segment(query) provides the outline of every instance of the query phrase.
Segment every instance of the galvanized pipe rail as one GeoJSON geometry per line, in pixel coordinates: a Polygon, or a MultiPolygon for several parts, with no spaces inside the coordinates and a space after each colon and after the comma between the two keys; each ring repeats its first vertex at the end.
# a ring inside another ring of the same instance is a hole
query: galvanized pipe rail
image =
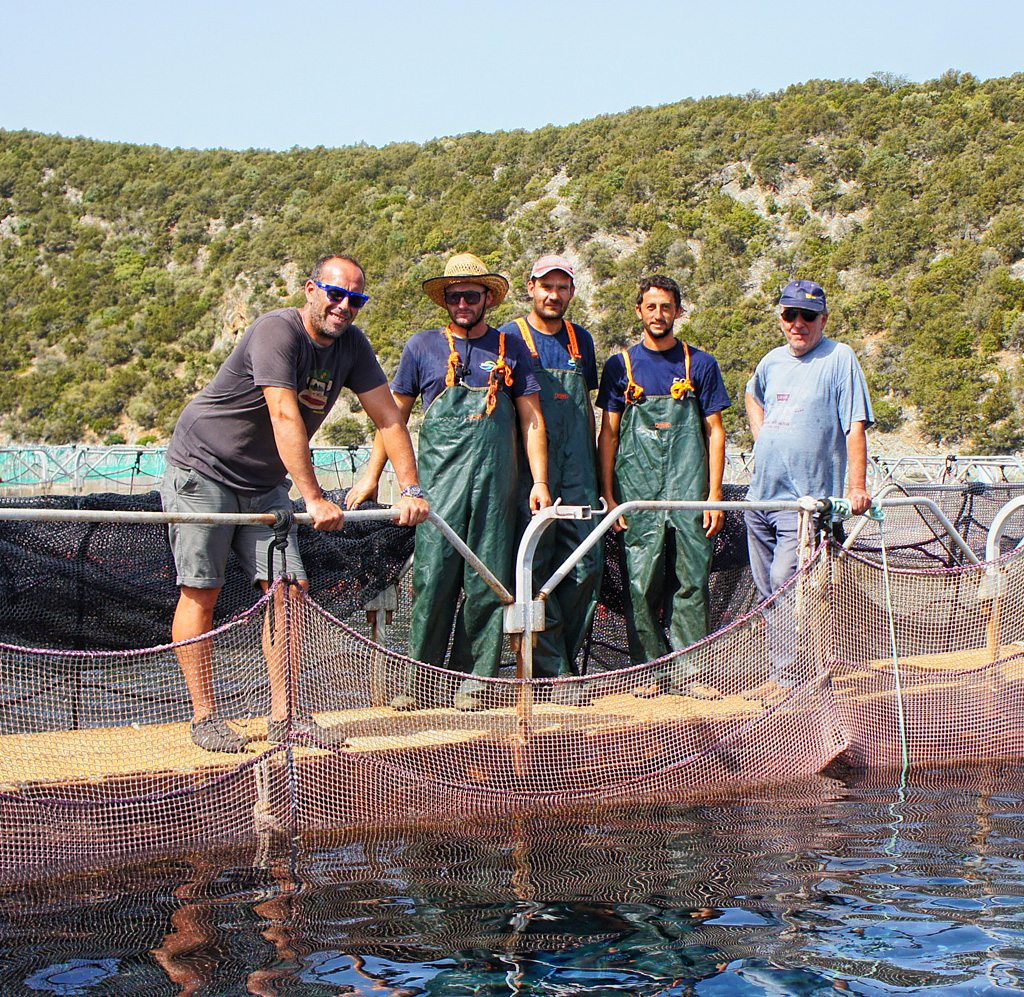
{"type": "MultiPolygon", "coordinates": [[[[1001,539],[1010,516],[1024,508],[1024,497],[1019,497],[1008,502],[995,514],[989,529],[986,545],[986,562],[995,562],[1000,556],[1001,539]]],[[[1024,539],[1016,546],[1019,550],[1024,544],[1024,539]]]]}
{"type": "Polygon", "coordinates": [[[894,457],[876,454],[869,456],[869,472],[878,486],[891,482],[910,482],[918,484],[955,482],[968,483],[975,481],[991,484],[1024,482],[1024,455],[933,455],[911,454],[894,457]]]}
{"type": "MultiPolygon", "coordinates": [[[[11,508],[0,508],[0,521],[69,522],[141,524],[254,525],[274,526],[278,519],[274,513],[254,514],[230,513],[184,513],[102,510],[70,510],[11,508]]],[[[514,603],[514,597],[504,585],[442,518],[430,511],[427,521],[433,523],[460,554],[481,576],[505,604],[514,603]]],[[[395,520],[401,515],[396,508],[373,510],[350,510],[345,512],[345,520],[349,522],[395,520]]],[[[297,525],[313,525],[312,516],[307,513],[288,514],[297,525]]]]}
{"type": "MultiPolygon", "coordinates": [[[[834,503],[806,496],[798,500],[769,502],[640,500],[623,503],[611,509],[564,505],[559,501],[535,514],[521,539],[514,568],[515,595],[511,594],[505,586],[439,515],[430,511],[428,518],[505,604],[504,631],[512,636],[517,646],[520,679],[533,678],[533,634],[545,629],[545,600],[581,558],[595,546],[620,517],[638,511],[793,511],[806,516],[827,511],[834,503]],[[603,518],[534,594],[533,561],[542,535],[560,519],[589,520],[600,514],[603,518]]],[[[0,521],[193,524],[274,525],[280,521],[276,514],[184,513],[95,510],[68,510],[0,508],[0,521]]],[[[928,508],[971,564],[980,564],[978,558],[933,500],[919,496],[884,497],[874,500],[872,509],[910,506],[928,508]]],[[[1024,505],[1024,497],[1007,504],[994,520],[989,539],[989,559],[1008,516],[1024,505]]],[[[399,511],[392,509],[346,511],[347,522],[397,520],[399,511]]],[[[295,524],[312,525],[312,517],[307,513],[290,514],[295,524]]],[[[855,528],[844,546],[848,549],[860,530],[855,528]]]]}
{"type": "MultiPolygon", "coordinates": [[[[546,629],[545,608],[546,598],[568,575],[576,563],[598,544],[619,518],[640,511],[791,511],[800,514],[802,549],[809,547],[811,516],[824,513],[849,514],[849,505],[842,499],[817,500],[806,495],[799,500],[768,502],[646,500],[626,502],[611,509],[564,505],[559,501],[535,514],[524,533],[517,552],[514,571],[514,596],[453,530],[433,511],[427,518],[486,582],[504,603],[504,631],[509,635],[517,657],[518,690],[514,741],[519,750],[517,765],[526,765],[525,750],[533,731],[533,663],[535,634],[546,629]],[[589,520],[601,517],[592,531],[534,593],[534,557],[543,534],[560,520],[589,520]]],[[[292,523],[312,526],[313,519],[307,512],[295,514],[288,510],[265,514],[187,513],[100,510],[0,509],[0,521],[75,522],[138,524],[262,524],[282,530],[292,523]]],[[[872,510],[909,506],[925,508],[933,514],[968,561],[976,565],[980,561],[932,499],[916,496],[885,497],[874,500],[872,510]]],[[[1009,503],[996,515],[989,538],[988,559],[998,553],[999,538],[1007,518],[1024,506],[1024,496],[1009,503]]],[[[998,644],[998,610],[999,578],[984,576],[978,595],[981,600],[994,598],[990,638],[998,644]]],[[[344,513],[348,522],[397,520],[400,514],[396,508],[353,510],[344,513]]]]}
{"type": "MultiPolygon", "coordinates": [[[[904,496],[897,498],[888,498],[889,492],[897,489],[902,490],[902,486],[895,484],[889,484],[872,501],[872,508],[915,507],[924,507],[934,514],[947,534],[969,562],[976,565],[981,563],[981,561],[934,501],[921,496],[904,496]]],[[[868,517],[861,517],[844,542],[842,547],[849,551],[869,521],[868,517]]],[[[962,488],[962,486],[952,486],[956,488],[962,488]]]]}
{"type": "Polygon", "coordinates": [[[742,512],[746,510],[793,511],[806,514],[824,510],[826,504],[805,496],[799,500],[766,502],[667,500],[636,500],[623,503],[608,511],[603,507],[596,513],[604,516],[584,541],[573,550],[537,592],[537,599],[533,598],[533,557],[542,534],[559,519],[592,519],[595,511],[589,506],[569,507],[557,503],[536,513],[525,531],[517,553],[515,574],[516,598],[514,605],[505,608],[505,632],[522,634],[520,678],[529,679],[533,678],[533,633],[545,629],[545,599],[568,575],[577,562],[595,546],[621,516],[638,511],[696,511],[713,510],[742,512]]]}
{"type": "MultiPolygon", "coordinates": [[[[544,600],[568,575],[577,562],[594,547],[620,517],[636,511],[715,510],[740,512],[748,510],[775,511],[792,511],[806,515],[825,512],[834,505],[833,500],[826,501],[804,496],[798,500],[767,502],[647,500],[622,503],[610,510],[598,510],[603,517],[588,537],[573,550],[533,596],[533,560],[541,535],[559,519],[592,519],[595,511],[590,507],[565,507],[558,503],[535,514],[524,534],[517,554],[515,572],[516,599],[505,611],[505,631],[522,635],[520,678],[532,679],[533,651],[533,633],[545,629],[544,600]]],[[[876,499],[871,508],[922,506],[932,512],[969,562],[979,564],[979,559],[934,502],[922,496],[876,499]]]]}
{"type": "MultiPolygon", "coordinates": [[[[921,496],[905,496],[893,498],[886,497],[874,500],[872,504],[872,509],[879,509],[901,507],[922,507],[928,509],[938,520],[950,538],[971,564],[978,565],[981,561],[934,501],[921,496]]],[[[855,528],[844,543],[844,549],[849,549],[860,531],[855,528]]]]}

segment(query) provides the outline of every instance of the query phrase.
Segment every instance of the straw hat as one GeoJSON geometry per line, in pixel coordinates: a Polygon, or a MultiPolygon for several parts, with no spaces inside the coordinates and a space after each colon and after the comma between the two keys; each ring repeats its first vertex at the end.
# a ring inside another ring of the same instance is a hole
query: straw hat
{"type": "Polygon", "coordinates": [[[444,293],[446,288],[452,284],[468,282],[479,284],[492,292],[493,298],[492,306],[496,306],[503,301],[509,289],[509,283],[503,276],[488,272],[486,266],[480,258],[470,253],[462,253],[452,257],[447,261],[443,276],[427,280],[423,284],[423,288],[428,297],[441,307],[445,307],[444,293]]]}

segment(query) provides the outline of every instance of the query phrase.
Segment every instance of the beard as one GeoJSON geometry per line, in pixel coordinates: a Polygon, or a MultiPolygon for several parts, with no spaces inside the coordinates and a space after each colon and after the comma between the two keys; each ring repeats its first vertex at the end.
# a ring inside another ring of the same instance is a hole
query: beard
{"type": "Polygon", "coordinates": [[[673,334],[673,327],[669,327],[659,330],[655,330],[645,325],[645,330],[653,339],[657,340],[673,334]]]}
{"type": "Polygon", "coordinates": [[[311,326],[317,334],[326,338],[337,339],[351,326],[352,316],[346,316],[337,312],[328,312],[329,303],[314,302],[309,318],[311,326]],[[329,324],[329,318],[341,323],[341,325],[329,324]]]}
{"type": "Polygon", "coordinates": [[[547,320],[553,320],[562,318],[568,309],[570,302],[566,302],[564,306],[559,301],[551,305],[546,304],[534,306],[538,315],[547,320]]]}
{"type": "Polygon", "coordinates": [[[449,312],[452,323],[457,326],[468,331],[480,323],[484,316],[485,306],[481,303],[479,306],[472,307],[470,315],[466,315],[459,317],[449,312]]]}

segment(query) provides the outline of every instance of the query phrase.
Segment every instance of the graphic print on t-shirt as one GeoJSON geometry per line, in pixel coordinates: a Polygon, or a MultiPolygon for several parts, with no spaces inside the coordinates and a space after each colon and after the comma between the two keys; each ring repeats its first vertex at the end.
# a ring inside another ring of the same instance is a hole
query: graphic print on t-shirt
{"type": "Polygon", "coordinates": [[[321,412],[325,409],[332,385],[332,379],[329,371],[322,369],[312,369],[308,375],[305,389],[298,393],[298,399],[300,403],[317,412],[321,412]]]}

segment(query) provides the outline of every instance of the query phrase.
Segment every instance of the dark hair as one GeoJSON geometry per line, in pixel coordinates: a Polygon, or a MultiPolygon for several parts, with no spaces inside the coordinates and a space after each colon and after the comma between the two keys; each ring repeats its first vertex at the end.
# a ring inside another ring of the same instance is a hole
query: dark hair
{"type": "Polygon", "coordinates": [[[641,280],[636,301],[637,306],[643,305],[643,298],[648,290],[655,288],[670,292],[673,296],[677,308],[681,307],[681,293],[678,284],[672,279],[663,275],[657,274],[641,280]]]}
{"type": "Polygon", "coordinates": [[[319,258],[313,265],[310,271],[310,279],[314,281],[321,281],[323,268],[326,263],[332,260],[343,260],[349,262],[358,268],[362,275],[364,283],[366,278],[365,271],[361,264],[353,257],[347,254],[335,253],[330,253],[319,258]]]}

